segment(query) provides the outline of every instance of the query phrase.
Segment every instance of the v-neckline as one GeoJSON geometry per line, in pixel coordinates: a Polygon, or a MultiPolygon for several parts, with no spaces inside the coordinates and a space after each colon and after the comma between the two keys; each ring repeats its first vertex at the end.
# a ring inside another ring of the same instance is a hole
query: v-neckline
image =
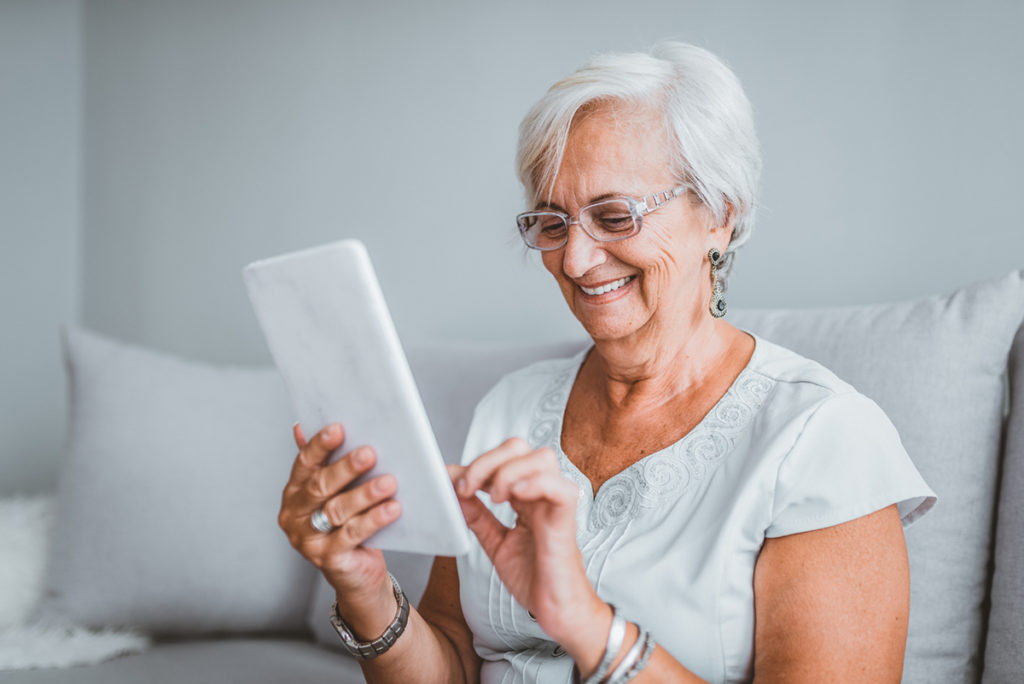
{"type": "Polygon", "coordinates": [[[753,338],[755,346],[747,362],[723,394],[688,432],[679,439],[663,448],[645,455],[606,479],[595,492],[590,478],[567,456],[562,445],[565,414],[572,389],[587,357],[593,349],[593,345],[577,353],[575,372],[567,374],[566,385],[563,389],[564,399],[557,411],[557,422],[554,428],[554,447],[559,460],[565,463],[570,473],[579,484],[584,484],[589,491],[591,503],[595,502],[612,483],[643,467],[646,463],[664,453],[676,449],[704,429],[709,416],[713,414],[734,394],[741,381],[751,372],[760,356],[764,341],[757,335],[748,331],[743,331],[753,338]]]}

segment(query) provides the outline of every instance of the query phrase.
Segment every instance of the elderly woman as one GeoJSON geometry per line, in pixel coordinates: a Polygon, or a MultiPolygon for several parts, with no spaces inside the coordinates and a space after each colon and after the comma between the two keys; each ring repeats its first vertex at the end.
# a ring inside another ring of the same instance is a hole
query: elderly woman
{"type": "Polygon", "coordinates": [[[467,523],[479,542],[466,557],[436,559],[419,611],[410,608],[379,553],[359,544],[401,514],[390,475],[341,491],[375,462],[371,448],[362,445],[329,466],[324,459],[344,441],[341,426],[328,426],[308,442],[296,431],[299,454],[283,498],[280,523],[297,549],[317,566],[337,591],[336,627],[371,681],[392,682],[675,682],[719,681],[898,682],[901,675],[909,611],[908,561],[902,527],[927,510],[935,498],[910,462],[891,423],[877,406],[823,367],[726,322],[723,293],[733,254],[751,232],[760,162],[750,107],[735,76],[708,51],[670,42],[648,54],[604,55],[553,86],[522,123],[518,165],[532,208],[517,217],[522,238],[539,253],[570,308],[594,342],[575,357],[538,363],[504,377],[478,405],[468,437],[462,466],[449,468],[467,523]]]}

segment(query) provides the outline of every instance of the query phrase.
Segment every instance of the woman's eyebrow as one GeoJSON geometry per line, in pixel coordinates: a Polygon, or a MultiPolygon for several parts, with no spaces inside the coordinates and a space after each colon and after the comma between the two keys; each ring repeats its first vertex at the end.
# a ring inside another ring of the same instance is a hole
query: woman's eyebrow
{"type": "MultiPolygon", "coordinates": [[[[607,199],[614,198],[629,197],[629,193],[613,192],[607,192],[589,199],[584,206],[607,199]]],[[[539,210],[550,209],[564,213],[569,213],[555,202],[541,202],[535,206],[535,210],[539,210]]]]}

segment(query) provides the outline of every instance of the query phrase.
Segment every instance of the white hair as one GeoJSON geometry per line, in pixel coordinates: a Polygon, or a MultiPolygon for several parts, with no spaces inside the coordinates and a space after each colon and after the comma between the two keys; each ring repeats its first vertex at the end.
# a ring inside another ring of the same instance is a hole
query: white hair
{"type": "Polygon", "coordinates": [[[751,106],[736,75],[721,61],[705,49],[678,42],[661,42],[649,52],[598,55],[572,74],[554,84],[521,121],[517,161],[519,176],[530,202],[536,202],[545,187],[550,194],[556,180],[572,122],[580,111],[597,105],[653,107],[660,110],[674,148],[672,156],[677,183],[687,186],[720,226],[733,220],[732,236],[718,274],[724,285],[731,270],[734,253],[749,237],[753,224],[761,165],[760,149],[754,126],[751,106]]]}

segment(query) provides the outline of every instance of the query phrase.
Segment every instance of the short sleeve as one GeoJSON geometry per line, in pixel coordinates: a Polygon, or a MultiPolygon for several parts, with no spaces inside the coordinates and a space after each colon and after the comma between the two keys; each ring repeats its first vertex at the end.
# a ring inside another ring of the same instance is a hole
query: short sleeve
{"type": "Polygon", "coordinates": [[[904,449],[894,426],[881,409],[870,399],[854,391],[834,395],[822,402],[809,417],[792,447],[779,465],[770,524],[764,534],[768,537],[777,537],[836,525],[871,513],[896,503],[902,523],[907,526],[927,512],[935,504],[936,496],[924,481],[904,449]]]}

